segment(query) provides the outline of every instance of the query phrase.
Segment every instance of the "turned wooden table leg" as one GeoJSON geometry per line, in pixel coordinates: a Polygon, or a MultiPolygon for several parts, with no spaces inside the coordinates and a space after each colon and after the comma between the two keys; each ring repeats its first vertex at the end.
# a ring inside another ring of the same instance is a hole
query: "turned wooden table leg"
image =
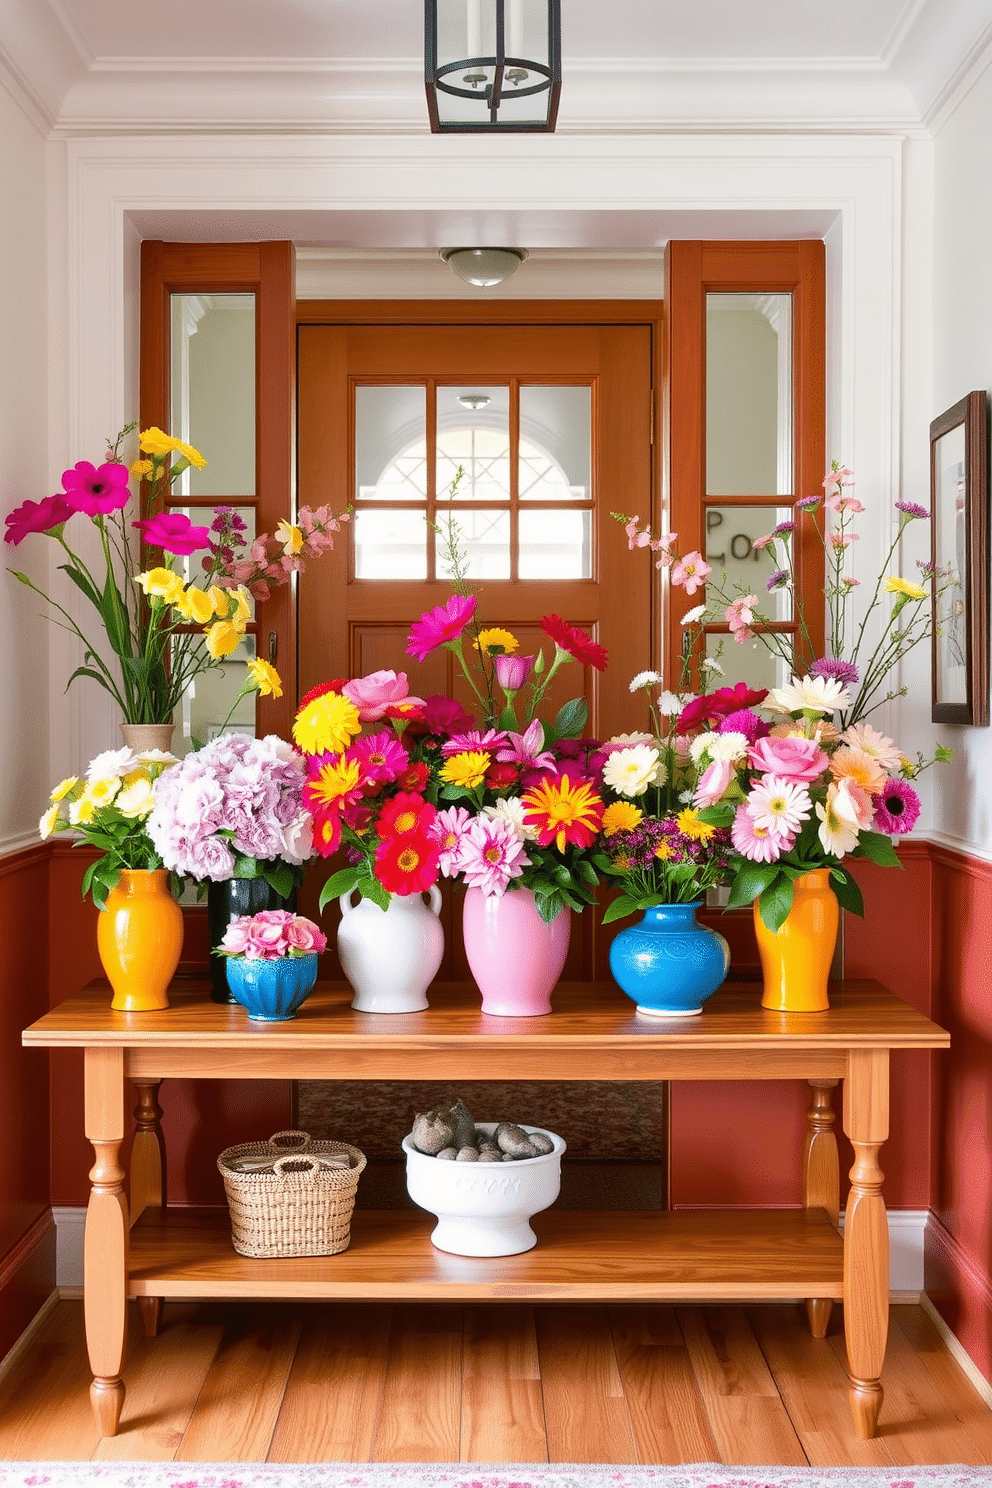
{"type": "MultiPolygon", "coordinates": [[[[821,1080],[811,1079],[812,1103],[807,1114],[807,1129],[803,1168],[803,1203],[805,1208],[823,1208],[836,1226],[839,1218],[839,1161],[831,1093],[838,1081],[834,1079],[821,1080]]],[[[805,1304],[812,1336],[822,1338],[826,1336],[833,1303],[829,1298],[807,1298],[805,1304]]]]}
{"type": "MultiPolygon", "coordinates": [[[[135,1129],[131,1160],[130,1207],[132,1225],[147,1207],[163,1208],[166,1202],[166,1152],[161,1126],[162,1111],[157,1098],[161,1080],[133,1080],[139,1101],[134,1111],[135,1129]]],[[[142,1296],[137,1299],[137,1309],[146,1336],[157,1336],[163,1309],[163,1298],[142,1296]]]]}
{"type": "Polygon", "coordinates": [[[116,1435],[126,1390],[121,1375],[126,1339],[127,1311],[128,1207],[124,1189],[125,1171],[120,1161],[120,1150],[125,1132],[125,1099],[124,1054],[121,1048],[88,1047],[85,1052],[85,1133],[94,1148],[96,1160],[90,1173],[91,1189],[84,1236],[84,1305],[87,1345],[93,1377],[90,1396],[98,1429],[103,1437],[116,1435]]]}
{"type": "Polygon", "coordinates": [[[883,1175],[878,1162],[879,1151],[888,1134],[888,1080],[889,1058],[887,1050],[849,1051],[848,1071],[844,1086],[844,1129],[855,1151],[844,1231],[844,1292],[845,1330],[850,1382],[850,1403],[856,1434],[864,1439],[874,1437],[883,1397],[880,1378],[884,1357],[888,1325],[889,1249],[887,1222],[882,1190],[883,1175]]]}

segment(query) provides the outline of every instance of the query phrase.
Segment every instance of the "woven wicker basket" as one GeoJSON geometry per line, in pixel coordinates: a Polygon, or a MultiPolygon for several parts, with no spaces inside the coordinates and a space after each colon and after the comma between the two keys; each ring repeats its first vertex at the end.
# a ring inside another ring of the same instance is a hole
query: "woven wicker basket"
{"type": "Polygon", "coordinates": [[[224,1181],[231,1219],[233,1248],[242,1255],[260,1258],[319,1256],[339,1253],[349,1246],[351,1218],[359,1176],[367,1164],[362,1152],[346,1144],[329,1141],[312,1141],[307,1133],[288,1131],[276,1133],[268,1142],[247,1143],[225,1149],[216,1160],[224,1181]],[[267,1161],[273,1165],[266,1170],[247,1171],[238,1164],[267,1161]],[[347,1157],[348,1167],[331,1166],[322,1159],[347,1157]]]}

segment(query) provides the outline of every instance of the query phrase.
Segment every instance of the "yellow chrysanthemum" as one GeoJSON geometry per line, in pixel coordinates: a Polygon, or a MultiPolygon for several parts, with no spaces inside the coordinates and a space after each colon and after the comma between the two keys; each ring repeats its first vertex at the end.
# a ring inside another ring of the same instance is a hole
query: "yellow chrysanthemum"
{"type": "Polygon", "coordinates": [[[361,783],[361,766],[357,760],[341,758],[322,766],[316,777],[308,782],[306,795],[307,803],[316,806],[328,807],[358,789],[361,783]]]}
{"type": "Polygon", "coordinates": [[[909,599],[920,600],[925,599],[927,595],[926,589],[900,577],[890,577],[885,580],[885,589],[889,592],[901,595],[909,599]]]}
{"type": "Polygon", "coordinates": [[[709,841],[716,831],[715,826],[700,819],[697,811],[688,807],[677,816],[676,823],[680,832],[691,839],[703,843],[709,841]]]}
{"type": "Polygon", "coordinates": [[[361,730],[358,708],[349,699],[335,692],[325,692],[308,704],[297,714],[293,727],[293,739],[306,754],[314,754],[326,752],[341,753],[361,730]]]}
{"type": "Polygon", "coordinates": [[[206,592],[209,598],[214,612],[218,618],[223,619],[228,618],[233,603],[231,593],[218,585],[211,585],[206,592]]]}
{"type": "Polygon", "coordinates": [[[281,679],[276,669],[263,659],[257,658],[247,663],[247,670],[254,686],[261,696],[271,696],[277,698],[282,696],[282,686],[281,679]]]}
{"type": "Polygon", "coordinates": [[[53,804],[42,816],[39,823],[39,832],[42,839],[47,839],[55,831],[60,819],[60,810],[58,804],[53,804]]]}
{"type": "Polygon", "coordinates": [[[174,447],[177,452],[185,457],[193,467],[200,469],[204,468],[207,462],[204,456],[194,447],[182,441],[176,440],[174,447]]]}
{"type": "Polygon", "coordinates": [[[139,434],[139,447],[144,453],[160,458],[174,452],[184,456],[194,467],[201,469],[207,464],[204,456],[192,446],[166,433],[155,425],[139,434]]]}
{"type": "Polygon", "coordinates": [[[205,631],[207,650],[213,659],[219,659],[232,653],[241,641],[243,630],[229,620],[219,620],[212,625],[205,631]]]}
{"type": "Polygon", "coordinates": [[[50,802],[55,803],[60,802],[81,784],[81,778],[77,776],[65,778],[55,787],[50,796],[50,802]]]}
{"type": "Polygon", "coordinates": [[[448,783],[472,790],[481,784],[491,763],[490,755],[484,751],[464,751],[449,758],[440,771],[441,779],[448,783]]]}
{"type": "Polygon", "coordinates": [[[141,460],[139,459],[130,465],[130,474],[139,480],[151,475],[154,470],[154,461],[150,460],[141,460]]]}
{"type": "Polygon", "coordinates": [[[643,818],[643,812],[631,802],[615,802],[607,807],[603,813],[602,826],[603,835],[609,838],[617,832],[631,830],[639,824],[643,818]]]}
{"type": "Polygon", "coordinates": [[[92,802],[95,810],[111,805],[121,788],[121,781],[119,776],[101,778],[89,783],[84,794],[88,796],[92,802]]]}
{"type": "Polygon", "coordinates": [[[176,605],[184,591],[184,583],[180,575],[164,567],[157,567],[135,576],[135,582],[140,585],[147,596],[160,598],[170,605],[176,605]]]}
{"type": "Polygon", "coordinates": [[[151,780],[147,776],[138,779],[121,790],[114,803],[115,809],[127,818],[135,820],[147,817],[154,807],[154,791],[151,780]]]}
{"type": "Polygon", "coordinates": [[[194,585],[184,589],[173,605],[188,622],[204,625],[214,616],[214,607],[208,594],[194,585]]]}
{"type": "Polygon", "coordinates": [[[519,640],[511,633],[499,627],[494,627],[480,631],[475,643],[478,650],[489,655],[496,654],[510,654],[519,649],[519,640]]]}
{"type": "Polygon", "coordinates": [[[277,522],[276,535],[283,545],[284,555],[291,556],[298,554],[302,549],[304,541],[302,530],[284,519],[277,522]]]}

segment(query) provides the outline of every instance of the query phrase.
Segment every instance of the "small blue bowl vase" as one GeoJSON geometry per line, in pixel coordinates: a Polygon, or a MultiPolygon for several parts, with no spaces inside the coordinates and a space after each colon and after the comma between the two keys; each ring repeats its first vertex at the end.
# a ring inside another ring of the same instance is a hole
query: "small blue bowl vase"
{"type": "Polygon", "coordinates": [[[315,985],[318,968],[318,954],[309,954],[294,958],[284,957],[270,960],[227,957],[227,979],[232,995],[245,1009],[251,1021],[272,1022],[292,1019],[315,985]]]}
{"type": "Polygon", "coordinates": [[[695,914],[702,901],[685,904],[660,905],[647,909],[640,924],[626,927],[611,942],[609,954],[610,970],[623,991],[635,1001],[639,1013],[660,1017],[687,1017],[701,1012],[703,1002],[714,994],[725,979],[730,965],[730,950],[725,937],[696,921],[695,914]]]}

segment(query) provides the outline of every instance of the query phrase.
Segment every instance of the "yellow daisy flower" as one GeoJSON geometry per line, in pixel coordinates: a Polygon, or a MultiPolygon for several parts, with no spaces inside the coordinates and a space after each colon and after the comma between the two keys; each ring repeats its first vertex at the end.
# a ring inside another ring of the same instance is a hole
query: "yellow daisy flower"
{"type": "Polygon", "coordinates": [[[81,777],[66,777],[55,787],[50,796],[50,801],[54,803],[60,802],[74,790],[74,788],[81,784],[81,777]]]}
{"type": "Polygon", "coordinates": [[[267,662],[259,657],[247,663],[247,669],[253,685],[262,696],[271,696],[277,698],[282,697],[282,685],[278,672],[267,662]]]}
{"type": "Polygon", "coordinates": [[[90,782],[84,794],[88,795],[92,802],[95,810],[111,805],[121,788],[121,781],[119,777],[113,776],[100,779],[90,782]]]}
{"type": "Polygon", "coordinates": [[[663,841],[658,844],[653,856],[660,861],[668,861],[672,856],[672,849],[669,841],[663,841]]]}
{"type": "Polygon", "coordinates": [[[607,807],[603,813],[602,826],[603,835],[609,838],[617,832],[630,830],[637,826],[643,818],[643,812],[631,802],[615,802],[607,807]]]}
{"type": "Polygon", "coordinates": [[[920,600],[925,599],[927,595],[927,590],[921,586],[914,584],[907,580],[900,577],[890,577],[885,580],[885,589],[889,592],[901,595],[909,599],[920,600]]]}
{"type": "Polygon", "coordinates": [[[511,633],[499,627],[495,627],[480,631],[475,643],[477,649],[489,655],[498,654],[510,654],[519,649],[519,640],[511,633]]]}
{"type": "Polygon", "coordinates": [[[154,792],[151,780],[147,777],[137,779],[122,789],[114,804],[116,810],[129,819],[135,820],[147,817],[154,807],[154,792]]]}
{"type": "Polygon", "coordinates": [[[304,541],[302,530],[286,520],[279,520],[276,529],[276,535],[283,545],[284,554],[290,556],[298,554],[302,549],[304,541]]]}
{"type": "Polygon", "coordinates": [[[315,804],[330,806],[348,794],[358,789],[361,782],[361,766],[357,760],[342,758],[322,766],[317,776],[308,783],[308,798],[315,804]]]}
{"type": "Polygon", "coordinates": [[[83,825],[92,823],[94,812],[94,803],[88,791],[84,791],[82,796],[70,805],[69,814],[70,825],[83,825]]]}
{"type": "Polygon", "coordinates": [[[214,607],[209,597],[205,592],[194,585],[185,588],[173,605],[186,620],[196,624],[205,625],[212,617],[214,613],[214,607]]]}
{"type": "Polygon", "coordinates": [[[205,630],[207,650],[215,660],[231,654],[239,644],[243,633],[243,628],[239,628],[236,624],[226,620],[219,620],[205,630]]]}
{"type": "Polygon", "coordinates": [[[441,779],[447,783],[473,789],[479,786],[483,781],[491,762],[489,754],[484,751],[464,751],[449,758],[440,771],[441,779]]]}
{"type": "Polygon", "coordinates": [[[716,828],[712,824],[704,822],[700,819],[697,811],[688,807],[677,816],[676,821],[679,830],[690,839],[705,843],[715,834],[716,828]]]}
{"type": "Polygon", "coordinates": [[[48,839],[57,828],[60,818],[60,810],[58,804],[53,804],[42,816],[39,823],[39,832],[42,839],[48,839]]]}
{"type": "Polygon", "coordinates": [[[314,699],[297,714],[293,727],[293,739],[306,754],[314,754],[326,752],[341,753],[361,730],[358,708],[349,699],[335,692],[326,692],[314,699]]]}

